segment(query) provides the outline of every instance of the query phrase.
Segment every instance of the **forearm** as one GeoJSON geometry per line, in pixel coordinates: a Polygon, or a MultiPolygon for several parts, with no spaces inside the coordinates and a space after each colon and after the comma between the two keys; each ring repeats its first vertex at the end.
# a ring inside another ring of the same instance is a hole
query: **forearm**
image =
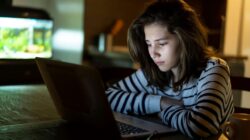
{"type": "Polygon", "coordinates": [[[142,92],[140,93],[130,93],[126,91],[122,91],[118,89],[111,89],[111,88],[106,91],[106,93],[107,97],[113,111],[119,112],[127,114],[129,113],[142,115],[147,114],[156,113],[161,111],[160,106],[160,101],[161,97],[156,95],[152,95],[147,93],[142,92]]]}
{"type": "Polygon", "coordinates": [[[109,102],[113,111],[124,113],[129,114],[127,113],[140,114],[140,115],[147,114],[156,113],[161,111],[160,106],[160,101],[161,97],[160,96],[155,94],[155,88],[150,86],[148,86],[148,82],[143,73],[140,69],[137,72],[119,81],[111,86],[106,90],[106,94],[109,102]]]}
{"type": "MultiPolygon", "coordinates": [[[[218,124],[217,119],[218,118],[210,118],[206,116],[210,116],[212,115],[208,113],[210,112],[204,112],[202,105],[202,104],[196,106],[191,107],[187,107],[184,105],[182,100],[171,99],[171,98],[166,97],[162,97],[161,100],[161,108],[162,112],[159,115],[165,124],[177,129],[186,135],[187,135],[193,138],[206,137],[212,134],[216,134],[218,131],[218,125],[214,126],[212,125],[217,124],[218,124]],[[200,128],[196,126],[202,126],[203,128],[208,127],[207,131],[203,131],[198,129],[200,128]],[[214,124],[211,124],[212,121],[214,124]]],[[[207,103],[205,106],[203,107],[209,107],[207,103]]],[[[214,110],[217,111],[219,110],[214,110]]]]}
{"type": "Polygon", "coordinates": [[[215,99],[214,96],[208,95],[206,96],[204,95],[199,97],[202,97],[197,99],[197,104],[193,104],[192,106],[179,105],[178,102],[171,102],[174,104],[164,104],[163,110],[160,114],[160,116],[164,123],[167,125],[177,129],[186,135],[193,138],[207,137],[212,135],[216,135],[219,132],[220,124],[222,124],[224,119],[227,118],[228,114],[230,114],[230,108],[229,111],[230,105],[230,104],[226,103],[229,101],[215,99]],[[225,103],[229,105],[228,107],[224,107],[225,103]],[[220,107],[219,108],[215,105],[220,105],[220,107]]]}

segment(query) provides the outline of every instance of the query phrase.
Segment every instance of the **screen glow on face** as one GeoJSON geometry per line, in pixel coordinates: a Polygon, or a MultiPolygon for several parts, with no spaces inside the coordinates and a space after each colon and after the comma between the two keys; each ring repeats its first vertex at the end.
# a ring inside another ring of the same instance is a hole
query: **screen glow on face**
{"type": "Polygon", "coordinates": [[[0,59],[31,59],[37,57],[41,57],[48,58],[52,56],[52,39],[53,21],[51,20],[40,19],[24,18],[20,18],[0,17],[0,59]]]}

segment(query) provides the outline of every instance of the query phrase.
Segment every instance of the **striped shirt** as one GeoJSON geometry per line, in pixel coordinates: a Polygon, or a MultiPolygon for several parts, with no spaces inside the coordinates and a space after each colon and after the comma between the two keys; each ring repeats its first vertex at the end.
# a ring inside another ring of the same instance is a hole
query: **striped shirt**
{"type": "Polygon", "coordinates": [[[226,121],[233,112],[233,98],[231,89],[230,74],[229,68],[226,62],[221,59],[214,57],[208,60],[206,68],[201,73],[200,78],[193,79],[183,85],[181,91],[174,91],[170,85],[166,85],[164,89],[160,89],[152,85],[149,85],[142,70],[138,69],[135,73],[123,79],[111,86],[106,91],[106,95],[113,111],[129,114],[137,114],[142,115],[156,113],[160,113],[162,118],[163,123],[178,130],[192,138],[208,137],[209,136],[218,134],[220,126],[226,121]],[[173,105],[169,104],[164,110],[161,110],[160,105],[161,96],[165,96],[174,99],[182,100],[184,104],[183,106],[173,105]]]}

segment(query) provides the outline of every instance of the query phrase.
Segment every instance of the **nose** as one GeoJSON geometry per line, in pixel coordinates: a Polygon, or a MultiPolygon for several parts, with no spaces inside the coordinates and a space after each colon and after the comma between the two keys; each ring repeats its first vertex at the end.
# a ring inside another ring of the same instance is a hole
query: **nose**
{"type": "Polygon", "coordinates": [[[160,51],[158,46],[156,45],[152,45],[149,50],[149,52],[152,58],[156,58],[160,56],[160,51]]]}

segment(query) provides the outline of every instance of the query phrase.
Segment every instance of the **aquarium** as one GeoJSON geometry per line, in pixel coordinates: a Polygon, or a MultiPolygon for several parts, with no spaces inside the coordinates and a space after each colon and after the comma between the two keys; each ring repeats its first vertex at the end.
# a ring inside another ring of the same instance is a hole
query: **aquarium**
{"type": "Polygon", "coordinates": [[[52,57],[52,39],[53,21],[49,19],[28,18],[6,17],[0,17],[0,59],[32,59],[36,57],[39,57],[48,58],[52,57]]]}

